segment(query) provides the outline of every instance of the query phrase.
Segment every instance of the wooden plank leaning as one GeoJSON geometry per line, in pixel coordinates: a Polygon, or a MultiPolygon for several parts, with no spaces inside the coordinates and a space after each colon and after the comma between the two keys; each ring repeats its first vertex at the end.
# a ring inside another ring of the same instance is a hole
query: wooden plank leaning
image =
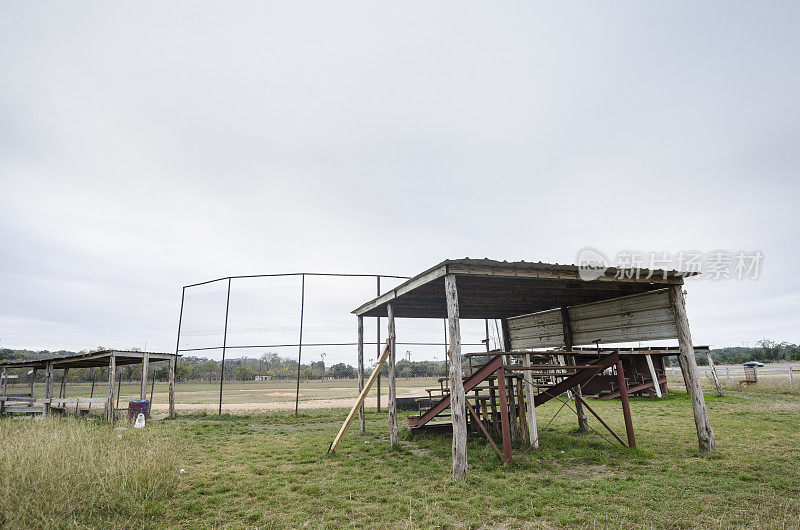
{"type": "Polygon", "coordinates": [[[382,367],[385,363],[389,354],[390,348],[390,342],[387,340],[382,354],[374,370],[360,394],[356,402],[349,413],[338,433],[334,440],[329,447],[328,453],[334,452],[365,399],[368,393],[378,376],[382,367]]]}

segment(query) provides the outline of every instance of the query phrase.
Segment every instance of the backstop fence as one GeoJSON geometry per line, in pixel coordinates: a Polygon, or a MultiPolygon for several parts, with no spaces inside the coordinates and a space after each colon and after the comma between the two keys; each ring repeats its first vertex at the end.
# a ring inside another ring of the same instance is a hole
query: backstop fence
{"type": "MultiPolygon", "coordinates": [[[[247,401],[246,391],[238,388],[233,396],[225,391],[225,382],[233,377],[225,370],[225,364],[241,358],[260,359],[267,353],[295,360],[296,373],[279,375],[283,379],[292,378],[295,383],[295,410],[300,407],[303,375],[300,367],[308,362],[323,363],[323,367],[343,363],[355,366],[357,355],[357,317],[350,312],[363,303],[392,289],[408,278],[402,276],[363,274],[286,273],[227,277],[185,286],[182,293],[176,352],[185,356],[203,357],[219,362],[219,413],[225,403],[243,403],[247,401]]],[[[448,341],[446,320],[396,318],[397,359],[438,361],[446,364],[448,341]]],[[[500,333],[496,322],[464,319],[461,324],[462,344],[476,349],[499,348],[501,343],[500,333]]],[[[388,332],[386,318],[365,318],[364,324],[366,370],[377,361],[388,332]]],[[[380,384],[378,384],[378,408],[380,408],[380,384]]],[[[209,373],[209,379],[217,380],[216,374],[209,373]]],[[[262,377],[257,366],[254,376],[262,377]]]]}

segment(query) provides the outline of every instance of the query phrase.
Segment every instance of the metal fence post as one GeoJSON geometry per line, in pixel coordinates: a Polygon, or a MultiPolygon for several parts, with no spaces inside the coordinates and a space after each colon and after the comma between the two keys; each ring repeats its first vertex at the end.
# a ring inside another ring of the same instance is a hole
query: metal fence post
{"type": "MultiPolygon", "coordinates": [[[[376,323],[377,331],[376,350],[377,354],[376,361],[380,359],[382,353],[381,344],[380,317],[376,317],[376,323]]],[[[377,385],[376,389],[377,393],[377,411],[381,412],[381,372],[379,369],[377,380],[377,385]]],[[[377,285],[377,293],[376,298],[381,296],[381,289],[380,285],[381,275],[376,275],[377,285]]]]}
{"type": "Polygon", "coordinates": [[[226,302],[226,306],[224,326],[222,356],[220,372],[219,408],[217,414],[221,416],[223,395],[223,389],[224,371],[227,342],[227,335],[228,323],[231,282],[231,278],[229,276],[228,280],[226,302]]]}
{"type": "Polygon", "coordinates": [[[304,287],[305,273],[301,277],[301,301],[300,324],[299,334],[298,353],[297,382],[296,380],[296,394],[295,415],[298,415],[299,403],[300,373],[301,369],[302,342],[304,310],[304,287]]]}
{"type": "MultiPolygon", "coordinates": [[[[175,353],[176,357],[175,356],[176,363],[178,354],[179,356],[182,322],[183,313],[184,307],[186,287],[184,286],[182,289],[181,302],[180,306],[178,327],[177,334],[175,353]]],[[[175,410],[172,410],[172,403],[170,403],[170,407],[169,414],[171,418],[175,410]]],[[[152,403],[152,396],[151,401],[152,403]]]]}

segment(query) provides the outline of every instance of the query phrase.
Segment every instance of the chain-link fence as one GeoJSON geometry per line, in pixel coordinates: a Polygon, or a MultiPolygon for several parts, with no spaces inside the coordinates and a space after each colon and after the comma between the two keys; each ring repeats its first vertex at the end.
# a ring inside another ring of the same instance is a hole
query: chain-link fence
{"type": "MultiPolygon", "coordinates": [[[[197,395],[181,393],[179,401],[185,407],[203,409],[210,403],[211,383],[218,384],[217,410],[249,410],[253,403],[273,403],[272,408],[301,408],[310,402],[356,394],[355,367],[357,358],[357,319],[352,310],[369,300],[392,289],[408,278],[398,276],[312,273],[283,274],[229,277],[186,286],[183,290],[176,351],[183,356],[177,379],[198,384],[197,395]],[[201,382],[209,388],[199,390],[201,382]]],[[[446,321],[442,319],[412,319],[396,318],[397,362],[431,361],[425,375],[432,377],[445,374],[448,339],[446,321]]],[[[477,351],[499,347],[501,341],[497,321],[461,320],[462,345],[477,351]]],[[[377,360],[388,333],[386,318],[364,318],[365,370],[371,370],[377,360]]],[[[380,406],[381,393],[386,394],[378,385],[375,391],[376,405],[380,406]]]]}
{"type": "MultiPolygon", "coordinates": [[[[775,388],[782,387],[788,389],[800,390],[800,364],[794,363],[777,363],[749,369],[741,365],[715,365],[717,378],[722,388],[754,385],[766,388],[775,388]]],[[[711,368],[707,366],[698,366],[701,385],[705,391],[712,391],[716,389],[711,368]]],[[[680,367],[668,367],[666,371],[668,379],[668,383],[678,389],[685,389],[685,384],[680,367]]]]}

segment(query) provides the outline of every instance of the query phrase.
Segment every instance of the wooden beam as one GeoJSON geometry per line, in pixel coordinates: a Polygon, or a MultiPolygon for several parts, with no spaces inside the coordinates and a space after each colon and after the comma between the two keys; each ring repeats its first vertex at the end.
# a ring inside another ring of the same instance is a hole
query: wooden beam
{"type": "Polygon", "coordinates": [[[437,266],[422,274],[405,282],[394,289],[364,304],[352,312],[357,315],[362,315],[402,295],[418,288],[445,275],[446,271],[446,266],[437,266]]]}
{"type": "Polygon", "coordinates": [[[685,301],[681,284],[669,287],[670,302],[674,313],[677,328],[680,351],[679,359],[686,387],[691,400],[698,438],[699,449],[711,452],[715,450],[715,437],[709,419],[700,382],[685,306],[685,301]]]}
{"type": "MultiPolygon", "coordinates": [[[[357,348],[358,380],[358,385],[359,393],[364,389],[364,337],[363,316],[357,316],[358,341],[357,348]]],[[[365,412],[363,402],[359,407],[359,429],[361,435],[365,434],[365,412]]]]}
{"type": "Polygon", "coordinates": [[[30,383],[30,395],[32,399],[35,395],[35,381],[38,369],[39,368],[33,368],[32,371],[30,383]]]}
{"type": "Polygon", "coordinates": [[[382,367],[389,355],[390,348],[388,339],[386,345],[380,358],[365,386],[360,393],[358,398],[348,415],[334,440],[329,447],[328,453],[334,452],[338,446],[341,440],[355,416],[357,411],[363,403],[368,393],[375,381],[382,367]]]}
{"type": "Polygon", "coordinates": [[[490,434],[474,409],[471,405],[466,399],[465,404],[476,423],[479,427],[502,462],[504,460],[503,455],[492,438],[490,434]]]}
{"type": "Polygon", "coordinates": [[[2,401],[0,401],[0,415],[4,414],[5,403],[5,399],[7,391],[7,370],[4,366],[0,375],[0,384],[2,387],[2,401]]]}
{"type": "Polygon", "coordinates": [[[60,384],[59,397],[60,398],[66,397],[65,392],[66,394],[66,381],[68,376],[69,370],[69,368],[65,368],[62,373],[62,379],[60,384]]]}
{"type": "Polygon", "coordinates": [[[175,376],[177,359],[177,355],[170,357],[169,363],[168,382],[168,389],[169,417],[175,417],[175,376]]]}
{"type": "Polygon", "coordinates": [[[48,362],[46,366],[46,376],[45,397],[45,401],[43,409],[43,414],[46,416],[50,414],[50,399],[52,399],[53,370],[53,362],[48,362]]]}
{"type": "Polygon", "coordinates": [[[535,389],[533,383],[533,376],[530,367],[531,367],[530,354],[526,352],[523,353],[522,364],[526,369],[523,375],[526,401],[526,415],[529,443],[532,448],[539,448],[536,414],[534,402],[535,394],[535,389]]]}
{"type": "Polygon", "coordinates": [[[149,366],[150,356],[148,352],[143,352],[142,363],[142,376],[140,392],[140,400],[144,400],[147,395],[147,385],[149,373],[149,366]]]}
{"type": "Polygon", "coordinates": [[[81,403],[105,403],[107,400],[107,398],[79,398],[75,397],[73,398],[50,399],[52,404],[58,404],[81,403]]]}
{"type": "MultiPolygon", "coordinates": [[[[558,269],[540,268],[524,268],[513,264],[501,265],[484,265],[464,263],[447,263],[447,272],[452,274],[463,275],[492,277],[537,278],[561,280],[581,280],[578,266],[566,266],[558,269]]],[[[610,267],[605,273],[592,282],[606,282],[622,284],[683,284],[683,278],[673,273],[665,279],[662,274],[655,274],[650,278],[645,278],[646,274],[636,277],[621,280],[616,277],[618,270],[610,267]]]]}
{"type": "MultiPolygon", "coordinates": [[[[562,327],[564,338],[564,343],[567,350],[572,351],[574,346],[572,326],[568,308],[567,306],[561,307],[562,327]]],[[[589,432],[588,420],[582,404],[582,399],[575,399],[575,407],[579,428],[583,432],[589,432]]],[[[582,397],[582,390],[579,384],[571,390],[578,397],[582,397]]],[[[569,356],[569,364],[576,365],[576,360],[574,356],[569,356]]]]}
{"type": "Polygon", "coordinates": [[[387,304],[388,328],[388,336],[390,352],[389,355],[388,376],[389,394],[388,399],[390,444],[393,448],[399,444],[397,416],[396,389],[395,367],[396,363],[396,345],[395,322],[392,304],[387,304]]]}
{"type": "Polygon", "coordinates": [[[449,356],[450,360],[450,371],[449,375],[451,416],[453,433],[452,452],[453,463],[452,468],[454,480],[461,481],[466,479],[467,471],[467,454],[466,450],[467,434],[465,400],[465,394],[462,377],[460,320],[458,296],[456,277],[449,273],[444,279],[447,304],[448,323],[450,340],[449,356]]]}
{"type": "Polygon", "coordinates": [[[501,426],[503,447],[504,461],[509,463],[512,461],[511,444],[511,439],[509,421],[508,403],[505,385],[505,371],[501,366],[497,371],[498,389],[500,400],[500,406],[501,426]]]}
{"type": "MultiPolygon", "coordinates": [[[[508,392],[507,401],[508,399],[510,425],[511,439],[515,442],[519,440],[520,436],[519,426],[517,420],[517,414],[514,396],[514,382],[511,377],[510,373],[508,373],[505,383],[506,388],[508,392]]],[[[507,319],[503,318],[501,321],[504,349],[507,353],[512,351],[511,338],[507,319]]],[[[504,355],[506,365],[511,365],[511,356],[508,354],[504,355]]]]}
{"type": "MultiPolygon", "coordinates": [[[[633,393],[638,392],[649,389],[654,387],[654,381],[649,381],[644,383],[633,386],[626,388],[629,395],[633,393]]],[[[610,394],[607,394],[597,398],[597,399],[601,400],[605,400],[614,399],[620,396],[620,392],[617,391],[610,394]]],[[[667,380],[666,377],[658,379],[658,384],[662,383],[666,384],[667,380]]]]}
{"type": "MultiPolygon", "coordinates": [[[[718,396],[722,397],[723,393],[718,377],[714,363],[714,362],[710,353],[707,353],[707,357],[710,369],[712,373],[715,386],[718,396]]],[[[791,369],[790,367],[790,387],[791,385],[791,369]]]]}
{"type": "Polygon", "coordinates": [[[114,418],[114,404],[115,388],[114,388],[116,373],[116,356],[112,353],[109,359],[109,379],[108,402],[106,406],[106,417],[107,421],[113,422],[114,418]]]}
{"type": "Polygon", "coordinates": [[[652,358],[650,354],[645,355],[651,377],[654,383],[654,387],[657,398],[661,398],[662,394],[660,385],[659,381],[652,358]]]}

